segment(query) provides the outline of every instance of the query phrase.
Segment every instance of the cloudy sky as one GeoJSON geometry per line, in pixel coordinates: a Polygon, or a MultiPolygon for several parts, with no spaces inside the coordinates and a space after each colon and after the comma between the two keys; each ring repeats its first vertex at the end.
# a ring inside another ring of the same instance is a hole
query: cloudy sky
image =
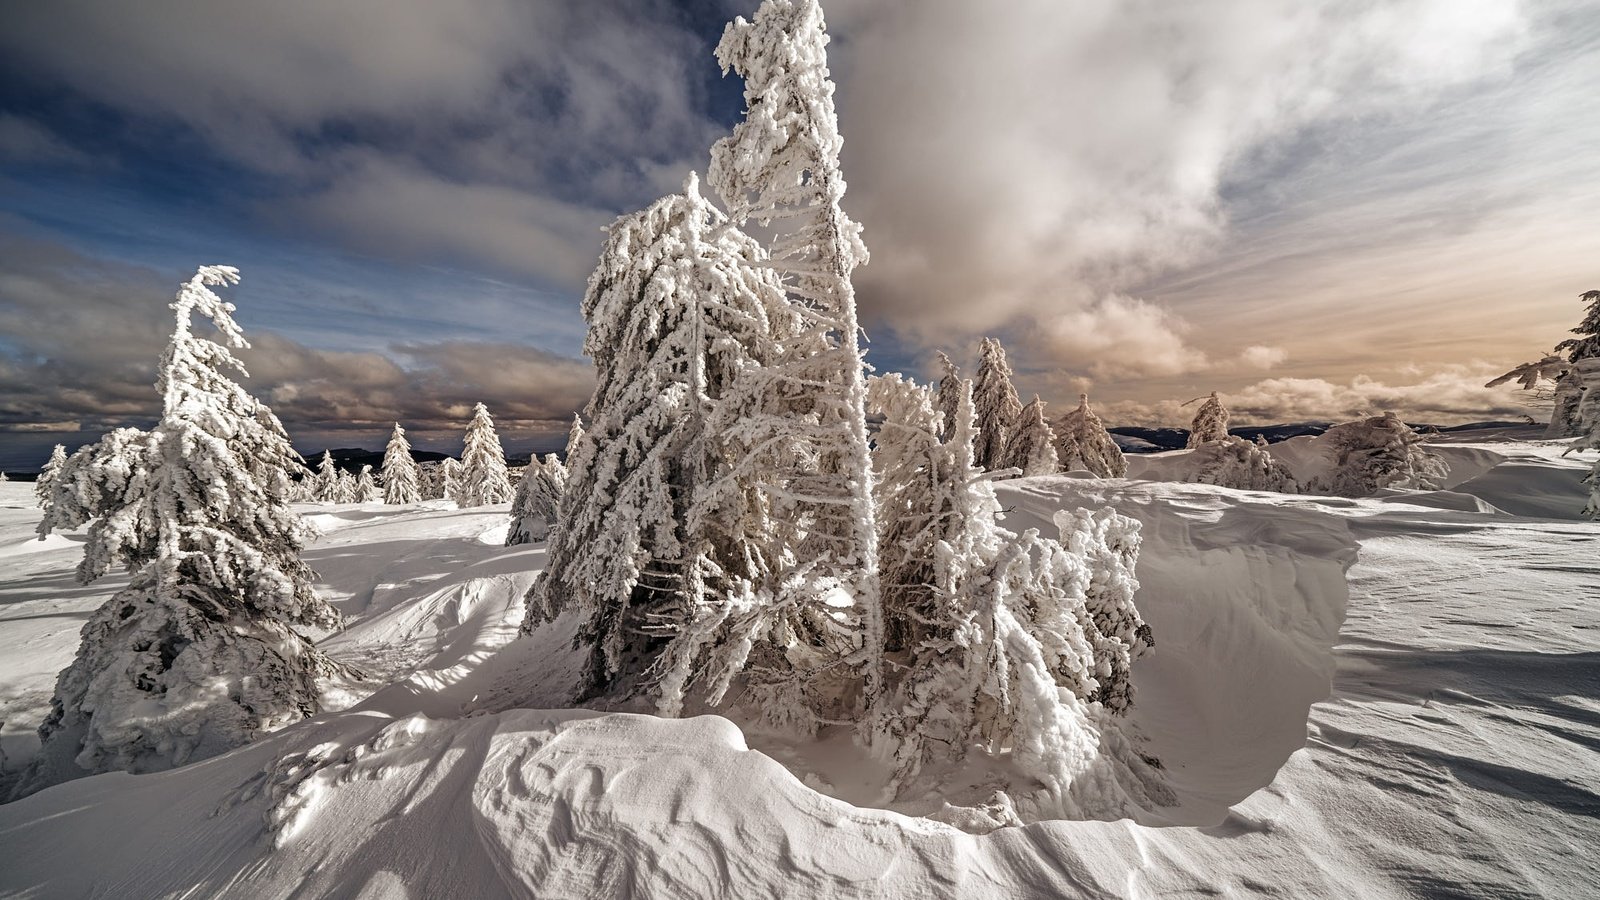
{"type": "MultiPolygon", "coordinates": [[[[874,365],[926,375],[936,348],[969,359],[981,334],[1007,341],[1022,389],[1061,404],[1087,389],[1115,423],[1183,424],[1182,402],[1216,388],[1245,421],[1333,418],[1392,408],[1419,422],[1517,416],[1518,398],[1481,382],[1553,345],[1580,316],[1579,292],[1600,286],[1600,2],[1592,0],[1032,0],[1016,2],[837,0],[828,3],[851,214],[863,222],[873,261],[856,275],[874,365]]],[[[458,449],[455,428],[479,398],[490,404],[512,449],[550,448],[590,389],[576,302],[608,221],[676,188],[741,113],[740,82],[720,74],[711,52],[725,20],[754,6],[722,0],[346,0],[105,2],[0,0],[0,467],[26,469],[54,440],[80,441],[111,424],[149,422],[157,403],[152,384],[175,286],[201,262],[240,266],[239,318],[252,338],[250,386],[279,412],[302,448],[380,445],[390,420],[406,421],[425,448],[458,449]]]]}

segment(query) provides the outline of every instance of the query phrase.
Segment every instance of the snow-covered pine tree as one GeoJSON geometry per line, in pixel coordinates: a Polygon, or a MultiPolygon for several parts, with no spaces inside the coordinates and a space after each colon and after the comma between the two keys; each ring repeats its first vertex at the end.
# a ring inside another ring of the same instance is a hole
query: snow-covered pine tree
{"type": "Polygon", "coordinates": [[[816,0],[765,0],[750,21],[737,17],[726,29],[715,53],[725,72],[733,70],[745,79],[746,118],[713,147],[708,181],[720,195],[735,226],[753,219],[771,230],[770,260],[804,326],[770,365],[777,370],[766,404],[779,407],[786,434],[776,436],[813,449],[815,462],[785,475],[781,514],[800,525],[783,593],[812,599],[779,601],[817,604],[831,581],[849,596],[861,633],[862,698],[869,717],[882,687],[878,648],[883,642],[871,465],[865,417],[866,390],[852,271],[868,259],[860,228],[840,206],[847,186],[838,166],[841,144],[826,53],[828,40],[823,13],[816,0]]]}
{"type": "Polygon", "coordinates": [[[411,454],[411,449],[403,428],[396,422],[382,461],[383,500],[386,504],[399,505],[419,503],[422,498],[420,470],[411,454]]]}
{"type": "MultiPolygon", "coordinates": [[[[581,306],[589,327],[584,349],[596,364],[597,386],[585,413],[588,429],[575,426],[567,460],[568,478],[546,568],[530,592],[527,629],[568,607],[585,615],[581,636],[594,650],[580,693],[653,690],[664,714],[677,712],[705,643],[732,613],[731,604],[760,590],[772,592],[787,548],[775,542],[777,531],[762,519],[768,501],[748,484],[764,472],[761,459],[748,466],[740,456],[739,429],[769,421],[758,389],[729,402],[728,391],[752,374],[765,372],[780,337],[793,331],[792,311],[757,242],[740,232],[701,196],[692,174],[683,191],[614,222],[581,306]],[[717,429],[709,423],[715,409],[730,404],[731,429],[717,429]],[[715,478],[732,487],[726,494],[713,494],[715,478]]],[[[743,658],[710,660],[697,667],[715,685],[741,671],[743,658]]],[[[810,453],[782,432],[771,450],[810,453]]]]}
{"type": "Polygon", "coordinates": [[[434,490],[437,499],[456,501],[458,497],[462,467],[461,462],[453,457],[447,457],[438,463],[434,470],[434,490]]]}
{"type": "Polygon", "coordinates": [[[315,502],[328,503],[342,502],[338,499],[341,492],[340,481],[340,473],[331,457],[331,451],[325,450],[324,454],[320,461],[315,478],[315,483],[311,492],[314,496],[315,502]]]}
{"type": "Polygon", "coordinates": [[[382,501],[382,493],[373,475],[372,467],[368,465],[363,465],[352,489],[354,503],[373,503],[382,501]]]}
{"type": "Polygon", "coordinates": [[[480,402],[476,406],[466,431],[458,485],[454,498],[461,508],[489,505],[510,501],[513,493],[506,467],[503,449],[486,406],[480,402]]]}
{"type": "Polygon", "coordinates": [[[937,356],[941,371],[941,376],[938,386],[935,406],[942,417],[940,436],[946,439],[953,428],[960,397],[964,389],[962,384],[963,380],[959,369],[943,351],[938,351],[937,356]]]}
{"type": "Polygon", "coordinates": [[[1268,491],[1283,493],[1299,493],[1298,483],[1289,469],[1271,455],[1264,440],[1259,437],[1253,442],[1231,435],[1222,439],[1205,442],[1195,448],[1189,459],[1191,476],[1188,480],[1243,490],[1268,491]]]}
{"type": "Polygon", "coordinates": [[[1220,401],[1217,392],[1213,391],[1201,405],[1192,421],[1186,447],[1192,449],[1210,441],[1219,441],[1228,437],[1229,413],[1220,401]]]}
{"type": "Polygon", "coordinates": [[[1045,415],[1044,403],[1036,394],[1033,399],[1022,411],[1008,441],[1005,465],[1019,469],[1025,477],[1054,474],[1060,471],[1059,461],[1056,448],[1056,437],[1045,415]]]}
{"type": "Polygon", "coordinates": [[[345,470],[335,470],[328,502],[339,504],[356,503],[358,498],[357,487],[357,477],[352,473],[345,470]]]}
{"type": "Polygon", "coordinates": [[[64,445],[56,443],[48,460],[42,469],[35,483],[35,495],[36,501],[40,508],[48,510],[49,506],[51,487],[67,458],[64,445]]]}
{"type": "Polygon", "coordinates": [[[996,338],[983,338],[980,349],[980,362],[973,389],[978,428],[978,437],[975,451],[978,464],[984,469],[993,471],[1010,465],[1008,449],[1010,438],[1022,414],[1022,405],[1012,380],[1012,373],[1003,346],[996,338]]]}
{"type": "Polygon", "coordinates": [[[535,458],[525,467],[513,498],[506,544],[510,546],[546,540],[557,520],[568,477],[568,471],[556,454],[548,454],[542,462],[535,458]]]}
{"type": "Polygon", "coordinates": [[[43,747],[17,789],[23,794],[80,774],[118,769],[150,772],[222,752],[318,711],[318,678],[341,670],[294,629],[335,627],[340,616],[311,590],[312,573],[300,559],[300,550],[314,533],[285,503],[289,470],[299,462],[277,417],[228,376],[244,370],[228,348],[249,346],[231,315],[233,308],[210,289],[238,282],[236,269],[202,266],[176,297],[176,329],[160,364],[163,417],[150,433],[121,429],[70,457],[52,488],[51,516],[41,529],[90,526],[78,577],[86,584],[118,564],[132,573],[131,582],[99,608],[84,626],[78,655],[58,679],[51,713],[40,728],[43,747]],[[222,344],[192,333],[192,316],[207,317],[221,334],[222,344]]]}
{"type": "Polygon", "coordinates": [[[1138,524],[1111,511],[1058,516],[1064,543],[1041,537],[1035,529],[1018,536],[998,526],[1000,507],[993,488],[973,459],[976,430],[970,386],[963,384],[949,439],[941,444],[934,429],[940,420],[927,391],[891,375],[871,382],[872,409],[884,417],[876,452],[883,577],[892,697],[879,721],[878,751],[895,765],[894,790],[904,789],[927,761],[961,762],[972,747],[1009,760],[1047,787],[1020,804],[1028,815],[1131,809],[1138,797],[1091,796],[1079,786],[1102,753],[1089,702],[1114,715],[1124,713],[1131,702],[1128,663],[1149,644],[1149,632],[1133,607],[1132,565],[1138,551],[1138,524]]]}
{"type": "Polygon", "coordinates": [[[1125,476],[1128,465],[1120,449],[1099,418],[1090,407],[1087,394],[1080,394],[1080,405],[1057,420],[1056,429],[1058,462],[1062,471],[1085,470],[1098,476],[1108,478],[1125,476]]]}
{"type": "Polygon", "coordinates": [[[1312,480],[1306,487],[1307,492],[1354,498],[1370,496],[1383,489],[1435,489],[1449,471],[1440,457],[1428,451],[1422,439],[1412,428],[1389,411],[1381,416],[1335,425],[1316,440],[1328,447],[1333,467],[1328,473],[1312,480]]]}

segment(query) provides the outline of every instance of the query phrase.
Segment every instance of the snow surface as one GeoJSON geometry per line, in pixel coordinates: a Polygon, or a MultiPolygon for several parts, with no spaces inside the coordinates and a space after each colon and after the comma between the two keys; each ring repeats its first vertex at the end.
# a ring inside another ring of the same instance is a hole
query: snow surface
{"type": "MultiPolygon", "coordinates": [[[[1600,525],[1580,521],[1582,460],[1559,458],[1559,444],[1436,445],[1454,468],[1446,489],[1357,500],[1265,494],[1159,480],[1182,453],[1133,458],[1142,481],[1048,476],[997,485],[1009,528],[1046,527],[1057,508],[1108,505],[1145,522],[1138,601],[1158,646],[1135,666],[1135,718],[1178,801],[1142,822],[1050,822],[974,835],[928,819],[852,803],[850,756],[742,732],[720,716],[679,719],[537,708],[558,703],[581,666],[566,616],[519,640],[522,593],[545,558],[543,545],[497,546],[507,507],[455,510],[450,504],[306,506],[325,535],[307,554],[349,625],[319,646],[374,675],[377,691],[332,698],[337,708],[239,750],[167,773],[85,777],[0,807],[0,897],[962,896],[1600,896],[1600,629],[1600,525]]],[[[70,581],[82,535],[34,541],[31,485],[0,483],[0,742],[13,772],[32,754],[56,671],[70,662],[81,622],[121,579],[79,589],[70,581]]]]}

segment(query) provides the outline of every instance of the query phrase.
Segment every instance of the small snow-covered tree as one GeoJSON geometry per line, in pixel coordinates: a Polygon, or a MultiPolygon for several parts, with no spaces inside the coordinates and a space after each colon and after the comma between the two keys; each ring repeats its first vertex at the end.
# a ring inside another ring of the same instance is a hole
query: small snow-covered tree
{"type": "Polygon", "coordinates": [[[335,470],[327,502],[339,504],[346,504],[358,502],[358,484],[357,477],[351,472],[344,470],[335,470]]]}
{"type": "Polygon", "coordinates": [[[446,457],[433,468],[433,488],[432,493],[435,498],[451,501],[456,501],[458,497],[462,467],[460,461],[452,457],[446,457]]]}
{"type": "Polygon", "coordinates": [[[360,503],[367,503],[382,502],[382,493],[373,475],[373,471],[371,465],[363,465],[352,489],[353,502],[360,503]]]}
{"type": "Polygon", "coordinates": [[[338,499],[341,493],[340,480],[340,473],[331,457],[331,451],[326,449],[319,463],[312,492],[316,502],[327,503],[342,502],[338,499]]]}
{"type": "Polygon", "coordinates": [[[1022,411],[1008,441],[1006,465],[1021,470],[1024,476],[1033,476],[1054,474],[1060,471],[1059,461],[1056,448],[1056,437],[1045,415],[1043,402],[1036,394],[1033,399],[1022,411]]]}
{"type": "MultiPolygon", "coordinates": [[[[858,665],[863,703],[870,716],[882,687],[877,648],[883,643],[870,453],[865,414],[866,390],[852,273],[868,256],[859,225],[842,210],[846,185],[838,163],[843,141],[839,132],[826,51],[829,39],[822,11],[816,0],[765,0],[750,21],[740,17],[729,24],[715,51],[725,73],[732,69],[745,79],[746,117],[714,145],[708,178],[737,227],[753,219],[772,232],[768,266],[778,274],[803,327],[783,344],[784,354],[767,365],[776,370],[763,389],[777,392],[764,398],[758,417],[776,416],[786,433],[761,439],[795,440],[814,456],[801,470],[787,472],[780,512],[799,526],[782,592],[813,608],[836,588],[848,595],[864,651],[858,665]]],[[[765,426],[756,420],[744,431],[747,438],[765,426]]],[[[792,680],[783,690],[798,690],[792,680]]],[[[804,456],[786,453],[791,462],[804,456]]]]}
{"type": "Polygon", "coordinates": [[[1200,406],[1192,422],[1186,447],[1192,449],[1210,441],[1220,441],[1228,437],[1229,413],[1220,400],[1216,391],[1212,391],[1210,395],[1200,406]]]}
{"type": "Polygon", "coordinates": [[[1232,435],[1219,440],[1207,441],[1193,450],[1190,458],[1192,481],[1244,490],[1267,491],[1282,493],[1298,493],[1298,483],[1289,469],[1271,455],[1264,440],[1259,435],[1254,443],[1232,435]]]}
{"type": "Polygon", "coordinates": [[[979,432],[975,453],[979,465],[988,470],[1000,469],[1010,465],[1009,442],[1022,414],[1022,406],[1012,380],[1012,373],[1003,346],[996,338],[983,338],[980,350],[980,362],[973,389],[974,401],[979,432]]]}
{"type": "Polygon", "coordinates": [[[962,384],[963,380],[959,369],[944,351],[938,351],[937,356],[940,365],[941,377],[937,387],[935,406],[942,418],[940,435],[945,438],[953,428],[960,397],[964,389],[962,384]]]}
{"type": "Polygon", "coordinates": [[[1062,471],[1085,470],[1104,478],[1121,477],[1127,473],[1127,462],[1120,449],[1099,418],[1090,407],[1087,394],[1080,394],[1080,405],[1057,420],[1056,431],[1058,461],[1062,471]]]}
{"type": "Polygon", "coordinates": [[[85,772],[159,770],[227,750],[318,711],[318,678],[340,670],[295,628],[333,628],[340,618],[311,588],[312,574],[298,554],[314,532],[287,506],[288,471],[299,462],[278,419],[228,376],[244,370],[228,348],[248,346],[225,303],[210,288],[238,283],[236,269],[202,266],[173,302],[177,325],[160,366],[161,422],[150,432],[122,429],[72,455],[52,486],[51,515],[40,529],[90,526],[78,577],[87,584],[117,564],[133,574],[129,584],[100,607],[85,625],[76,659],[58,678],[51,712],[39,730],[43,747],[17,789],[23,794],[85,772]],[[221,343],[193,334],[192,317],[207,317],[221,334],[221,343]]]}
{"type": "Polygon", "coordinates": [[[1381,416],[1335,425],[1316,440],[1326,445],[1331,459],[1331,471],[1312,480],[1307,486],[1308,492],[1347,497],[1367,497],[1383,489],[1435,489],[1449,471],[1442,459],[1426,449],[1423,439],[1409,426],[1389,411],[1381,416]]]}
{"type": "Polygon", "coordinates": [[[421,473],[411,454],[411,449],[403,428],[396,422],[382,461],[383,500],[386,504],[399,505],[419,503],[422,499],[421,473]]]}
{"type": "Polygon", "coordinates": [[[513,493],[506,467],[503,449],[486,406],[480,402],[476,406],[465,436],[458,487],[453,497],[462,508],[490,505],[510,501],[513,493]]]}
{"type": "Polygon", "coordinates": [[[51,455],[42,469],[35,483],[35,495],[36,501],[40,508],[48,510],[51,488],[59,472],[67,459],[64,445],[56,444],[53,448],[51,455]]]}
{"type": "Polygon", "coordinates": [[[507,535],[506,546],[545,541],[557,520],[568,477],[568,471],[556,454],[549,454],[541,461],[534,457],[524,469],[512,501],[511,520],[507,535]]]}

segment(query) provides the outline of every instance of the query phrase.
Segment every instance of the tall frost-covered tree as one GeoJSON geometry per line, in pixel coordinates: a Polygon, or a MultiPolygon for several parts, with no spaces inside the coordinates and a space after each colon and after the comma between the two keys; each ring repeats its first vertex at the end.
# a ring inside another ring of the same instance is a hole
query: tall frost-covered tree
{"type": "Polygon", "coordinates": [[[752,19],[736,18],[726,29],[715,53],[725,72],[734,71],[745,79],[746,117],[714,145],[708,179],[738,227],[753,219],[772,232],[769,266],[777,272],[803,326],[769,365],[776,370],[761,416],[776,415],[786,423],[783,438],[811,448],[815,459],[786,475],[784,515],[801,524],[799,543],[789,548],[800,567],[786,578],[792,596],[822,597],[817,588],[829,580],[849,595],[861,629],[863,699],[870,712],[882,687],[877,648],[883,643],[869,448],[865,417],[866,390],[852,271],[868,259],[860,228],[841,208],[846,185],[838,164],[841,147],[826,51],[829,35],[817,0],[764,0],[752,19]]]}
{"type": "Polygon", "coordinates": [[[1006,465],[1021,470],[1024,476],[1033,476],[1054,474],[1060,471],[1055,435],[1045,415],[1044,403],[1036,394],[1032,401],[1023,409],[1009,438],[1006,450],[1006,465]]]}
{"type": "Polygon", "coordinates": [[[229,377],[243,369],[229,349],[249,346],[232,317],[234,307],[217,297],[211,287],[238,283],[236,269],[202,266],[173,302],[177,326],[160,365],[161,420],[150,433],[120,429],[68,459],[52,487],[51,516],[41,529],[90,526],[78,578],[88,583],[117,565],[131,572],[131,582],[99,608],[85,625],[76,659],[58,678],[51,712],[40,729],[43,747],[18,789],[23,793],[90,771],[163,769],[227,750],[318,711],[318,679],[339,669],[295,629],[335,627],[340,617],[311,588],[312,573],[298,555],[314,532],[287,506],[288,472],[299,462],[277,417],[229,377]],[[208,318],[221,335],[220,343],[192,332],[193,316],[208,318]]]}
{"type": "MultiPolygon", "coordinates": [[[[774,332],[792,332],[792,311],[760,247],[703,199],[693,175],[683,191],[614,222],[581,306],[589,327],[584,349],[596,365],[597,385],[586,411],[587,430],[575,425],[567,460],[568,478],[546,569],[530,592],[527,628],[565,608],[577,608],[586,618],[580,636],[594,649],[581,692],[612,690],[621,679],[624,690],[655,690],[658,707],[670,714],[678,709],[703,645],[730,614],[730,598],[753,596],[753,583],[773,574],[774,534],[750,510],[726,509],[727,515],[695,516],[716,479],[749,480],[736,454],[737,436],[711,425],[711,416],[737,382],[765,367],[777,349],[774,332]],[[754,522],[756,534],[739,531],[754,522]]],[[[764,510],[759,495],[741,488],[732,493],[764,510]]],[[[761,413],[736,401],[744,420],[759,421],[761,413]]],[[[740,666],[726,660],[718,672],[737,672],[740,666]]]]}
{"type": "Polygon", "coordinates": [[[451,456],[440,461],[433,471],[432,494],[438,499],[454,501],[458,499],[462,466],[461,462],[451,456]]]}
{"type": "Polygon", "coordinates": [[[1193,419],[1186,447],[1192,449],[1210,441],[1219,441],[1228,437],[1229,413],[1220,401],[1217,392],[1213,391],[1201,405],[1193,419]]]}
{"type": "Polygon", "coordinates": [[[35,483],[35,495],[37,504],[42,508],[48,510],[50,499],[51,487],[65,462],[67,458],[64,445],[56,444],[53,448],[51,455],[42,469],[35,483]]]}
{"type": "Polygon", "coordinates": [[[1060,417],[1056,426],[1058,460],[1063,471],[1086,470],[1100,477],[1122,477],[1127,471],[1126,459],[1098,416],[1090,408],[1087,394],[1080,394],[1080,406],[1060,417]]]}
{"type": "Polygon", "coordinates": [[[338,498],[341,492],[340,481],[340,473],[331,456],[331,451],[325,450],[320,462],[315,478],[314,491],[314,498],[317,502],[328,503],[340,502],[338,498]]]}
{"type": "Polygon", "coordinates": [[[942,418],[941,437],[946,437],[953,428],[957,414],[960,397],[964,391],[970,392],[970,386],[964,386],[960,370],[944,351],[939,351],[937,357],[940,365],[941,377],[938,385],[935,405],[942,418]]]}
{"type": "Polygon", "coordinates": [[[1012,373],[1003,347],[997,339],[983,338],[980,350],[980,362],[973,389],[978,431],[975,453],[979,465],[990,471],[1010,466],[1008,450],[1009,441],[1022,413],[1022,406],[1012,380],[1012,373]]]}
{"type": "Polygon", "coordinates": [[[411,449],[403,428],[396,422],[386,449],[382,465],[383,499],[386,504],[399,505],[419,503],[421,499],[421,473],[411,454],[411,449]]]}
{"type": "Polygon", "coordinates": [[[476,405],[473,417],[467,426],[458,485],[454,498],[462,508],[490,505],[510,501],[513,493],[506,466],[503,449],[486,406],[481,402],[476,405]]]}
{"type": "Polygon", "coordinates": [[[1436,489],[1449,470],[1441,458],[1427,450],[1421,436],[1390,411],[1381,416],[1335,425],[1316,440],[1327,447],[1332,465],[1328,473],[1312,480],[1307,486],[1308,492],[1355,498],[1370,496],[1382,489],[1436,489]]]}

